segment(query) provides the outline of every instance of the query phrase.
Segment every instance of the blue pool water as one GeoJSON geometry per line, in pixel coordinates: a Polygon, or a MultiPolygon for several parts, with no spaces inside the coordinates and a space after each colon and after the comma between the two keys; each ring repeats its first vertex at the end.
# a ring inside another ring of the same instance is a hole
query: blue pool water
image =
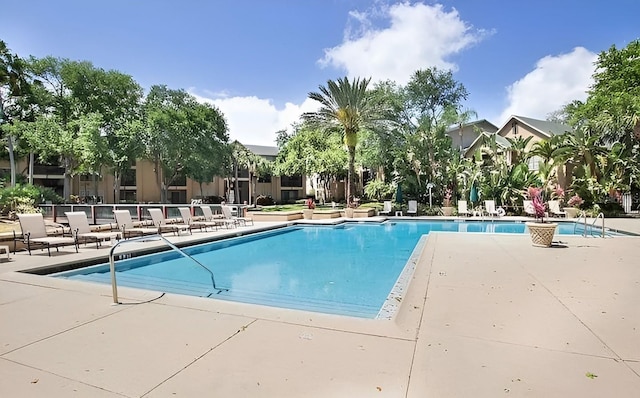
{"type": "MultiPolygon", "coordinates": [[[[212,296],[218,299],[369,318],[376,317],[391,292],[421,236],[433,231],[496,233],[525,233],[525,224],[519,223],[398,221],[383,223],[348,223],[335,226],[296,226],[193,246],[183,249],[214,273],[217,285],[230,290],[212,296]]],[[[189,259],[176,252],[170,251],[116,261],[118,285],[205,297],[213,293],[209,274],[189,259]]],[[[109,264],[60,273],[55,276],[110,284],[109,264]]],[[[560,223],[557,234],[574,234],[574,225],[560,223]]]]}

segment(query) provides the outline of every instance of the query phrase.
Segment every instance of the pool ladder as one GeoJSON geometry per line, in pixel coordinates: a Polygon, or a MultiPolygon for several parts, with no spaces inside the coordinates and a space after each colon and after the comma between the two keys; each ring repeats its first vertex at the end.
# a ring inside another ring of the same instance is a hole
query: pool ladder
{"type": "MultiPolygon", "coordinates": [[[[217,288],[213,272],[197,260],[176,246],[159,234],[154,235],[150,235],[132,238],[125,240],[121,240],[114,245],[110,250],[109,256],[112,290],[113,300],[113,304],[119,304],[115,268],[114,252],[116,248],[123,244],[141,241],[150,241],[159,240],[163,241],[172,249],[181,254],[181,255],[190,259],[207,272],[210,276],[213,288],[216,292],[218,294],[223,291],[229,291],[225,288],[217,288]]],[[[207,297],[209,297],[215,292],[211,292],[207,297]]],[[[126,257],[130,259],[130,254],[126,257]]]]}
{"type": "MultiPolygon", "coordinates": [[[[605,239],[605,220],[604,213],[600,212],[597,216],[589,226],[590,227],[591,235],[593,235],[593,231],[596,223],[598,219],[602,219],[601,233],[601,237],[605,239]]],[[[575,234],[577,227],[582,219],[584,223],[584,227],[583,236],[586,237],[587,235],[587,230],[588,228],[586,212],[582,211],[579,216],[574,225],[574,234],[575,234]]]]}

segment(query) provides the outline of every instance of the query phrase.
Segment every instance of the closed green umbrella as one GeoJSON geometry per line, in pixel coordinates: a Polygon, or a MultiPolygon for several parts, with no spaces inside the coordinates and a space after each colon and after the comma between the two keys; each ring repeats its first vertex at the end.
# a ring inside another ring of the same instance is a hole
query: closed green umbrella
{"type": "Polygon", "coordinates": [[[401,203],[402,201],[403,196],[402,195],[402,191],[401,184],[398,184],[397,186],[396,199],[396,203],[401,203]]]}
{"type": "Polygon", "coordinates": [[[479,200],[477,188],[476,189],[475,185],[471,187],[470,194],[470,201],[473,203],[477,202],[479,200]]]}

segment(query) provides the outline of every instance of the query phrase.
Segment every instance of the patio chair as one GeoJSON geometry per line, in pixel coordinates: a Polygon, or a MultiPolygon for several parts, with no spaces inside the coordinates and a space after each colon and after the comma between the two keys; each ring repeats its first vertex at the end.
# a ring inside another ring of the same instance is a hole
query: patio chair
{"type": "Polygon", "coordinates": [[[458,215],[460,216],[464,215],[465,216],[469,216],[470,212],[468,210],[467,200],[459,200],[458,203],[458,215]]]}
{"type": "Polygon", "coordinates": [[[504,210],[502,209],[496,209],[495,202],[494,200],[486,200],[484,201],[485,205],[485,212],[487,215],[500,217],[504,215],[504,210]]]}
{"type": "Polygon", "coordinates": [[[554,216],[562,217],[566,217],[566,211],[564,211],[560,210],[560,204],[558,200],[549,200],[548,203],[549,209],[549,213],[554,216]]]}
{"type": "Polygon", "coordinates": [[[158,228],[152,228],[141,226],[136,226],[133,222],[131,217],[131,213],[127,210],[114,210],[113,212],[118,228],[122,233],[122,237],[126,239],[126,238],[130,237],[147,235],[158,234],[159,232],[158,228]]]}
{"type": "Polygon", "coordinates": [[[392,201],[384,201],[383,206],[383,210],[382,210],[378,213],[381,214],[390,215],[391,214],[393,210],[392,201]]]}
{"type": "MultiPolygon", "coordinates": [[[[51,254],[50,248],[55,247],[57,252],[60,246],[67,246],[74,245],[76,252],[78,252],[78,245],[75,237],[57,236],[51,236],[47,234],[46,225],[42,213],[34,213],[32,214],[17,214],[22,232],[22,241],[26,244],[29,255],[31,255],[31,250],[34,246],[47,249],[49,257],[51,254]]],[[[14,253],[16,250],[16,241],[20,238],[17,238],[14,230],[14,253]]]]}
{"type": "Polygon", "coordinates": [[[219,225],[223,225],[227,228],[234,227],[237,225],[236,221],[232,219],[227,219],[222,216],[214,215],[212,211],[210,206],[206,205],[201,205],[201,209],[205,218],[205,221],[214,222],[219,225]]]}
{"type": "Polygon", "coordinates": [[[210,227],[217,231],[218,223],[211,221],[207,221],[195,220],[191,214],[190,208],[186,207],[180,207],[178,209],[181,215],[182,220],[184,224],[188,224],[191,228],[191,229],[198,228],[201,230],[204,229],[205,231],[210,227]]]}
{"type": "Polygon", "coordinates": [[[168,232],[172,232],[179,235],[183,231],[189,231],[191,234],[191,228],[189,224],[183,223],[169,223],[167,219],[164,216],[162,209],[156,208],[147,208],[148,211],[152,219],[153,223],[158,229],[159,233],[168,232]]]}
{"type": "Polygon", "coordinates": [[[407,214],[410,215],[417,216],[418,212],[418,208],[417,201],[415,200],[409,200],[408,203],[408,207],[407,214]]]}
{"type": "Polygon", "coordinates": [[[523,200],[523,208],[526,216],[535,216],[536,215],[535,210],[533,206],[533,202],[530,200],[523,200]]]}
{"type": "Polygon", "coordinates": [[[96,243],[96,248],[99,248],[104,240],[110,241],[116,239],[120,240],[121,236],[121,232],[108,232],[106,231],[102,232],[92,231],[85,212],[65,212],[71,230],[75,237],[77,242],[83,241],[86,243],[90,241],[96,243]]]}
{"type": "Polygon", "coordinates": [[[251,222],[251,225],[253,225],[253,221],[251,218],[232,216],[232,212],[230,207],[226,205],[222,205],[221,208],[224,219],[231,220],[233,220],[236,224],[237,225],[242,225],[246,226],[247,222],[251,222]]]}

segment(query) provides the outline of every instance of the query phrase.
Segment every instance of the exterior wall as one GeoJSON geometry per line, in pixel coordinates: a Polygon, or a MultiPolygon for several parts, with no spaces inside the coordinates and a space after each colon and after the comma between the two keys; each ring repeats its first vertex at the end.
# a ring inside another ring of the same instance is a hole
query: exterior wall
{"type": "MultiPolygon", "coordinates": [[[[136,170],[136,186],[121,186],[119,191],[136,192],[135,203],[158,203],[160,199],[160,190],[156,181],[153,162],[139,160],[133,168],[136,170]]],[[[90,177],[75,176],[71,181],[71,194],[79,196],[82,201],[94,195],[101,198],[103,203],[116,203],[113,174],[106,174],[94,184],[90,177]]],[[[174,186],[169,186],[169,201],[171,197],[171,191],[180,192],[185,199],[185,203],[190,202],[192,198],[207,196],[216,196],[225,197],[226,177],[214,177],[214,181],[202,185],[202,193],[198,182],[187,178],[186,185],[174,186]]],[[[301,187],[281,187],[280,178],[273,176],[270,183],[261,183],[255,182],[255,192],[251,192],[251,204],[258,195],[270,196],[278,202],[282,202],[282,190],[295,192],[298,198],[304,198],[305,192],[304,187],[307,180],[303,177],[301,187]]],[[[62,195],[63,176],[56,171],[56,175],[46,174],[42,170],[42,174],[34,174],[34,184],[55,187],[58,194],[62,195]]],[[[21,158],[17,163],[16,168],[17,172],[26,176],[28,169],[28,162],[21,158]]],[[[0,169],[9,170],[9,162],[5,160],[0,160],[0,169]]],[[[239,182],[243,182],[248,186],[249,178],[239,178],[239,182]]],[[[248,200],[248,192],[241,195],[241,201],[248,200]]],[[[56,166],[51,166],[52,171],[56,166]]]]}
{"type": "Polygon", "coordinates": [[[462,130],[462,138],[460,135],[460,131],[457,127],[446,132],[451,139],[452,143],[452,147],[464,150],[473,144],[473,143],[483,132],[490,133],[495,133],[498,129],[497,127],[485,120],[475,122],[465,125],[462,130]]]}
{"type": "Polygon", "coordinates": [[[543,135],[539,132],[513,119],[511,119],[504,127],[497,132],[497,134],[503,137],[513,139],[519,136],[526,140],[529,137],[533,137],[527,147],[528,151],[534,143],[543,140],[549,139],[550,137],[543,135]]]}

